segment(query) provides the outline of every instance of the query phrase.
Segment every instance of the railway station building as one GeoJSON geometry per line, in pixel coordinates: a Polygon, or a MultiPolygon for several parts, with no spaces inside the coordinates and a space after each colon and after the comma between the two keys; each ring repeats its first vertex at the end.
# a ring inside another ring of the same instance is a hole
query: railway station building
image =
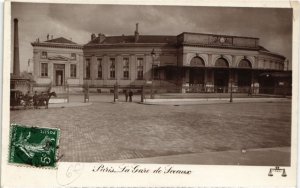
{"type": "Polygon", "coordinates": [[[48,36],[46,41],[37,40],[31,43],[33,47],[33,73],[36,87],[50,84],[57,89],[67,86],[82,88],[87,85],[91,88],[96,88],[102,92],[109,91],[114,85],[118,85],[120,89],[131,87],[136,88],[149,85],[163,92],[227,92],[231,91],[236,92],[275,93],[277,88],[291,88],[291,71],[288,71],[286,57],[266,49],[259,44],[259,38],[249,37],[184,32],[176,36],[158,35],[140,35],[137,24],[134,33],[130,35],[108,36],[104,34],[91,34],[90,40],[87,44],[81,45],[62,37],[53,39],[48,36]]]}

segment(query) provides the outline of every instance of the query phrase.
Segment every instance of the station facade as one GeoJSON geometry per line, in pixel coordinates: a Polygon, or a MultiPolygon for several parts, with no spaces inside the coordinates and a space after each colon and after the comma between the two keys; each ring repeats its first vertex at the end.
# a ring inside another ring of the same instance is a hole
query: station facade
{"type": "Polygon", "coordinates": [[[47,40],[43,42],[38,40],[32,43],[33,49],[33,61],[34,65],[33,74],[37,85],[45,85],[50,84],[57,88],[69,85],[81,87],[88,85],[92,88],[99,88],[103,91],[116,85],[123,87],[138,87],[150,85],[168,92],[227,92],[231,91],[236,92],[262,92],[263,89],[291,85],[291,71],[286,71],[288,65],[284,56],[270,51],[259,45],[259,38],[209,34],[183,32],[176,36],[154,35],[140,35],[138,31],[138,24],[133,35],[107,36],[103,34],[92,34],[89,42],[83,46],[63,37],[47,40]]]}

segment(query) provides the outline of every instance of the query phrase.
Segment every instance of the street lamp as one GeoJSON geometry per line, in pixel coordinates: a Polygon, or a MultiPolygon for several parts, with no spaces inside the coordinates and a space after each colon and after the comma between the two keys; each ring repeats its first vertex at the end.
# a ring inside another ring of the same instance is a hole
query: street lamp
{"type": "Polygon", "coordinates": [[[153,86],[154,82],[153,84],[154,78],[154,65],[156,54],[154,48],[153,49],[151,53],[152,58],[152,62],[151,77],[151,81],[152,79],[151,84],[151,93],[150,98],[153,99],[154,99],[153,86]]]}
{"type": "Polygon", "coordinates": [[[233,101],[232,94],[233,90],[232,92],[233,79],[230,79],[230,103],[234,102],[233,101]]]}

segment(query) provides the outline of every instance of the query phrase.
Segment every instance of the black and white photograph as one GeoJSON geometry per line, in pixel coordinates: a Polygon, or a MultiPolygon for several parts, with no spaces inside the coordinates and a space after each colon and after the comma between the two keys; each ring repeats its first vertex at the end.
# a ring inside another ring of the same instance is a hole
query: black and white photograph
{"type": "MultiPolygon", "coordinates": [[[[102,163],[92,171],[112,170],[104,164],[148,164],[189,165],[196,166],[207,165],[265,167],[270,166],[266,172],[266,177],[283,177],[291,175],[284,169],[293,166],[292,157],[294,139],[292,125],[293,120],[294,86],[294,64],[299,62],[293,62],[293,30],[294,12],[293,8],[263,7],[232,7],[176,5],[84,4],[21,2],[11,2],[10,33],[10,74],[9,93],[9,125],[14,124],[26,127],[49,128],[41,131],[40,134],[51,134],[51,130],[58,130],[59,145],[55,163],[102,163]]],[[[39,136],[33,131],[21,133],[18,143],[10,142],[10,146],[16,145],[16,151],[8,148],[9,152],[17,155],[19,163],[36,169],[47,165],[46,155],[51,144],[46,139],[35,141],[39,136]]],[[[164,170],[172,173],[172,168],[164,170]]]]}

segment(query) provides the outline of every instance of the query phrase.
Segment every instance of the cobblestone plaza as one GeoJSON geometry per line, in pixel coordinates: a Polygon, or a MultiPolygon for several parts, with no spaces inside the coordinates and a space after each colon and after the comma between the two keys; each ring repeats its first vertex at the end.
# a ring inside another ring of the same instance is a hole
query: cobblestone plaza
{"type": "Polygon", "coordinates": [[[60,155],[63,155],[62,161],[96,162],[164,156],[209,152],[214,151],[225,151],[260,148],[290,147],[291,143],[291,102],[257,103],[243,103],[183,105],[178,106],[170,105],[145,105],[137,103],[138,98],[132,103],[119,102],[112,103],[109,96],[92,96],[90,104],[85,106],[60,108],[17,110],[11,112],[11,123],[19,123],[31,126],[52,127],[61,128],[60,149],[60,155]]]}

